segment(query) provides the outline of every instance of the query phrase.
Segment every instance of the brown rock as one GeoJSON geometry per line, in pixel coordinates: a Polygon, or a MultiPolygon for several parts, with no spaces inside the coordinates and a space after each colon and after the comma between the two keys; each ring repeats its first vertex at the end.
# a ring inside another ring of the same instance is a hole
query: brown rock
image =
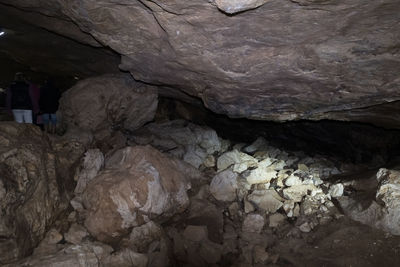
{"type": "Polygon", "coordinates": [[[189,199],[185,191],[191,187],[183,173],[179,171],[177,160],[168,157],[150,146],[136,146],[119,150],[111,156],[105,166],[109,166],[90,182],[82,196],[84,206],[87,211],[85,225],[91,234],[99,240],[106,242],[118,241],[122,236],[126,235],[132,226],[138,226],[149,220],[161,220],[183,211],[189,205],[189,199]]]}
{"type": "MultiPolygon", "coordinates": [[[[58,159],[52,148],[47,136],[41,132],[39,128],[31,125],[1,122],[0,128],[0,221],[0,265],[29,255],[44,237],[47,230],[55,220],[68,206],[68,200],[61,190],[62,184],[58,182],[58,159]]],[[[67,168],[71,168],[70,162],[65,162],[67,168]]]]}
{"type": "Polygon", "coordinates": [[[91,78],[81,81],[64,93],[60,101],[60,113],[64,122],[70,127],[76,127],[94,132],[109,131],[113,128],[119,127],[130,130],[135,130],[147,122],[153,120],[157,105],[157,92],[155,87],[149,86],[136,82],[128,75],[105,75],[99,77],[91,78]]]}

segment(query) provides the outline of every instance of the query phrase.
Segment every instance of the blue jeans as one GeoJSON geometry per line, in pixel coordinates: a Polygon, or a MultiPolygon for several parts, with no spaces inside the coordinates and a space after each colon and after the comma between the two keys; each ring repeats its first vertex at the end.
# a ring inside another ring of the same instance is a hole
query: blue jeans
{"type": "Polygon", "coordinates": [[[55,113],[46,113],[42,114],[42,116],[43,124],[46,125],[50,123],[48,122],[50,122],[55,125],[57,122],[57,118],[55,113]]]}

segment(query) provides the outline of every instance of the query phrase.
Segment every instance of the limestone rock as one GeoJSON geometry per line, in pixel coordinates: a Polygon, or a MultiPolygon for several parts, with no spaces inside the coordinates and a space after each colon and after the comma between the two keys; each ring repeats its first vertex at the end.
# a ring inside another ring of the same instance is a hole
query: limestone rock
{"type": "Polygon", "coordinates": [[[283,204],[282,202],[283,200],[277,193],[274,189],[270,189],[266,190],[256,190],[249,195],[248,196],[248,200],[255,204],[256,206],[265,211],[269,213],[273,213],[277,211],[283,204]]]}
{"type": "Polygon", "coordinates": [[[274,166],[272,166],[273,161],[269,158],[266,159],[258,163],[258,167],[250,172],[250,173],[246,178],[248,183],[251,184],[269,183],[272,179],[276,177],[278,173],[274,168],[274,166]]]}
{"type": "Polygon", "coordinates": [[[250,156],[235,149],[235,150],[230,151],[223,154],[218,158],[217,163],[217,167],[218,171],[220,171],[224,170],[232,165],[234,165],[234,171],[240,173],[244,171],[250,167],[254,167],[257,166],[257,160],[250,156]]]}
{"type": "Polygon", "coordinates": [[[191,187],[183,173],[179,171],[178,160],[169,158],[150,146],[136,146],[119,150],[109,158],[106,164],[106,169],[90,181],[82,197],[84,206],[87,211],[85,222],[85,226],[91,234],[99,240],[106,242],[115,242],[128,232],[131,227],[143,224],[150,219],[154,220],[168,218],[176,213],[181,212],[188,206],[189,200],[186,191],[191,187]]]}
{"type": "Polygon", "coordinates": [[[219,173],[213,178],[211,183],[210,186],[210,191],[213,196],[218,200],[223,201],[234,201],[236,198],[236,191],[238,187],[237,180],[237,174],[233,172],[230,170],[226,170],[224,171],[219,173]]]}
{"type": "MultiPolygon", "coordinates": [[[[60,214],[67,209],[69,200],[66,194],[72,193],[63,188],[64,184],[73,183],[73,177],[68,177],[68,172],[62,176],[58,173],[59,159],[52,147],[46,135],[38,128],[32,125],[9,122],[1,122],[0,127],[0,235],[0,263],[4,264],[29,255],[45,236],[46,232],[60,214]],[[61,177],[65,178],[62,184],[61,177]]],[[[65,168],[73,169],[70,161],[65,161],[65,168]]]]}
{"type": "Polygon", "coordinates": [[[243,151],[247,153],[254,153],[254,152],[267,149],[268,145],[268,142],[262,137],[258,137],[252,144],[244,148],[243,151]]]}
{"type": "Polygon", "coordinates": [[[59,110],[62,116],[63,121],[70,127],[76,126],[84,130],[96,132],[104,130],[109,132],[114,127],[120,127],[130,130],[134,130],[153,119],[157,106],[157,91],[155,87],[136,82],[128,75],[105,75],[103,76],[82,80],[73,87],[64,93],[60,101],[60,106],[59,110]]]}
{"type": "Polygon", "coordinates": [[[333,197],[336,198],[342,196],[344,191],[344,187],[343,184],[339,183],[338,184],[332,185],[329,190],[329,194],[333,197]]]}
{"type": "Polygon", "coordinates": [[[265,224],[265,222],[264,217],[258,214],[248,214],[244,220],[242,227],[242,231],[245,232],[249,232],[260,233],[262,230],[265,224]]]}
{"type": "Polygon", "coordinates": [[[270,0],[215,0],[215,2],[218,8],[227,13],[232,14],[240,12],[247,10],[256,8],[264,4],[270,0]]]}
{"type": "Polygon", "coordinates": [[[283,196],[287,199],[292,200],[296,202],[301,202],[302,198],[310,192],[317,189],[314,185],[298,185],[294,186],[283,189],[283,196]]]}

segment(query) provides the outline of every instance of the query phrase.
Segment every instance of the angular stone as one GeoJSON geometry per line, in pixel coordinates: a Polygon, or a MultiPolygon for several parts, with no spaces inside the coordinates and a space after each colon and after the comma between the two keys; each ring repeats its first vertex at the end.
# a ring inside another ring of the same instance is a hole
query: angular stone
{"type": "Polygon", "coordinates": [[[238,187],[237,180],[237,174],[233,172],[230,170],[226,170],[224,171],[219,173],[213,178],[211,183],[210,186],[210,191],[211,193],[217,200],[222,201],[234,201],[236,198],[236,191],[238,187]]]}
{"type": "Polygon", "coordinates": [[[256,190],[251,193],[253,194],[248,195],[248,201],[250,201],[256,205],[259,208],[269,213],[273,213],[277,211],[281,206],[282,208],[283,202],[282,204],[283,199],[278,195],[274,189],[269,189],[267,190],[256,190]]]}
{"type": "Polygon", "coordinates": [[[82,226],[78,224],[75,223],[71,225],[71,226],[67,233],[65,233],[64,237],[67,242],[77,245],[80,244],[85,237],[88,236],[88,233],[86,229],[82,226]]]}
{"type": "Polygon", "coordinates": [[[268,158],[258,163],[258,167],[250,172],[250,173],[246,178],[248,183],[250,184],[269,183],[272,179],[276,177],[278,173],[279,172],[275,171],[273,166],[271,166],[273,162],[270,158],[268,158]]]}
{"type": "Polygon", "coordinates": [[[257,160],[249,155],[246,154],[238,151],[239,150],[233,150],[223,154],[218,158],[217,163],[217,167],[218,171],[220,171],[224,170],[232,165],[236,165],[234,167],[234,171],[239,173],[242,172],[250,167],[254,167],[257,166],[257,160]]]}
{"type": "Polygon", "coordinates": [[[268,142],[262,137],[258,137],[252,144],[244,148],[243,151],[247,153],[253,153],[257,151],[264,150],[266,150],[268,147],[268,142]]]}
{"type": "Polygon", "coordinates": [[[308,194],[309,191],[311,193],[313,190],[318,189],[313,185],[297,185],[287,188],[283,189],[283,196],[287,199],[292,200],[296,202],[301,202],[302,198],[308,194]]]}
{"type": "Polygon", "coordinates": [[[248,214],[244,220],[242,227],[242,231],[245,232],[249,232],[260,233],[262,230],[265,224],[265,222],[264,217],[258,214],[248,214]]]}
{"type": "Polygon", "coordinates": [[[343,184],[339,183],[338,184],[332,185],[329,189],[329,193],[332,197],[336,198],[342,196],[344,191],[344,187],[343,184]]]}
{"type": "Polygon", "coordinates": [[[274,228],[278,227],[278,226],[286,220],[286,216],[283,215],[279,213],[276,213],[269,216],[269,227],[274,228]]]}

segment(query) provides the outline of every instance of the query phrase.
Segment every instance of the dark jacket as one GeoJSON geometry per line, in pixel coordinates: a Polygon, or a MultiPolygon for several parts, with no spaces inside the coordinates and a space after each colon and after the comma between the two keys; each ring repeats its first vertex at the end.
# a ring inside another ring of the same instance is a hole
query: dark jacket
{"type": "Polygon", "coordinates": [[[29,84],[23,81],[14,81],[7,90],[7,108],[9,109],[13,109],[32,110],[33,106],[32,95],[29,84]]]}
{"type": "Polygon", "coordinates": [[[54,113],[58,110],[59,104],[60,93],[59,90],[50,83],[46,83],[40,90],[40,96],[39,103],[40,111],[43,113],[50,113],[50,114],[54,113]]]}

